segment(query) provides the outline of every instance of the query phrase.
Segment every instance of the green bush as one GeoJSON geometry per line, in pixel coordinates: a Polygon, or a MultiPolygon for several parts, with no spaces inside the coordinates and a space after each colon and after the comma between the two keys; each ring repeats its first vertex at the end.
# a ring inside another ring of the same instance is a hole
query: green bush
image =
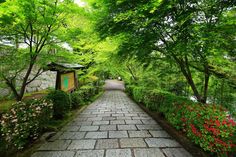
{"type": "Polygon", "coordinates": [[[13,104],[8,113],[2,115],[1,122],[1,132],[4,139],[10,147],[12,145],[18,149],[22,149],[26,144],[33,140],[37,139],[44,126],[45,121],[46,122],[52,117],[53,113],[53,106],[51,102],[43,99],[39,100],[35,100],[30,103],[18,102],[14,104],[13,104]]]}
{"type": "Polygon", "coordinates": [[[70,94],[71,98],[71,104],[73,109],[74,109],[78,108],[82,103],[83,105],[82,98],[80,95],[80,92],[78,91],[76,91],[70,94]]]}
{"type": "Polygon", "coordinates": [[[102,91],[102,87],[100,86],[85,85],[81,87],[76,91],[70,94],[71,98],[72,108],[75,109],[79,107],[81,105],[83,105],[87,103],[88,102],[90,102],[92,97],[96,95],[101,91],[102,91]]]}
{"type": "Polygon", "coordinates": [[[125,92],[129,94],[129,95],[133,97],[133,94],[132,96],[133,92],[133,88],[134,86],[127,84],[125,84],[125,92]]]}
{"type": "Polygon", "coordinates": [[[66,93],[66,92],[59,90],[53,90],[55,91],[51,91],[46,97],[48,99],[52,101],[53,103],[54,115],[52,116],[56,119],[62,119],[65,115],[71,108],[71,100],[69,94],[66,93]]]}
{"type": "Polygon", "coordinates": [[[141,87],[133,87],[132,91],[133,95],[132,93],[134,100],[135,98],[135,101],[139,102],[143,102],[144,98],[144,96],[143,92],[145,92],[145,88],[141,87]]]}
{"type": "Polygon", "coordinates": [[[93,95],[92,90],[94,87],[91,85],[85,85],[81,87],[80,86],[79,92],[80,90],[80,95],[81,95],[84,101],[89,101],[91,96],[93,95]]]}

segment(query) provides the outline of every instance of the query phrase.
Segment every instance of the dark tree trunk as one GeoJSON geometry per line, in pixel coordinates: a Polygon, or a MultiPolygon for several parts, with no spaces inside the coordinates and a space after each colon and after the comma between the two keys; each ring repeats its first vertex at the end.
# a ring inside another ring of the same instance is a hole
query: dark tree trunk
{"type": "Polygon", "coordinates": [[[27,82],[32,70],[34,65],[34,61],[32,59],[31,63],[30,63],[26,73],[23,79],[23,80],[20,91],[18,98],[17,96],[17,101],[21,101],[24,95],[26,86],[27,86],[27,82]]]}
{"type": "Polygon", "coordinates": [[[210,77],[208,65],[205,65],[204,69],[205,68],[204,72],[205,70],[204,76],[205,74],[205,77],[204,82],[205,80],[204,84],[204,87],[203,100],[202,99],[203,103],[206,103],[207,100],[208,90],[209,81],[210,77]]]}
{"type": "Polygon", "coordinates": [[[178,64],[180,68],[181,71],[185,77],[193,92],[198,102],[205,103],[202,98],[202,97],[198,91],[192,77],[191,71],[190,70],[187,56],[184,57],[186,58],[180,59],[175,56],[174,58],[178,64]]]}
{"type": "Polygon", "coordinates": [[[18,93],[14,84],[13,81],[12,81],[5,79],[7,86],[12,90],[14,97],[15,95],[16,100],[18,100],[20,96],[19,97],[19,93],[18,93]]]}

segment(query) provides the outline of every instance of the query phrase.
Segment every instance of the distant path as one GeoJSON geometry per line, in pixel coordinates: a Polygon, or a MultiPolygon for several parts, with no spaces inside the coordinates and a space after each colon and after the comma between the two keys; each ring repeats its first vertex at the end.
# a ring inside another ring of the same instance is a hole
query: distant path
{"type": "Polygon", "coordinates": [[[103,87],[107,90],[124,90],[125,89],[124,84],[122,81],[114,80],[106,80],[105,83],[105,87],[103,87]]]}
{"type": "Polygon", "coordinates": [[[105,85],[106,93],[93,103],[85,110],[46,143],[42,145],[32,157],[191,157],[191,155],[177,142],[172,138],[148,115],[142,110],[134,102],[130,100],[122,90],[124,90],[123,82],[117,81],[107,80],[105,85]]]}

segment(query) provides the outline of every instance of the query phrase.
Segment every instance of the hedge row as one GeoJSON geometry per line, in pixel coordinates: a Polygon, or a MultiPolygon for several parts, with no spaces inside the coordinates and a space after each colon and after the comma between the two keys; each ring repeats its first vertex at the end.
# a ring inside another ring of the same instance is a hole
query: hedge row
{"type": "Polygon", "coordinates": [[[187,99],[182,97],[176,96],[170,93],[157,90],[146,89],[143,87],[131,86],[127,86],[127,92],[133,97],[135,101],[142,103],[148,108],[153,111],[157,111],[163,114],[168,121],[177,129],[185,133],[191,140],[202,148],[206,151],[215,152],[227,152],[234,151],[236,145],[234,139],[235,139],[236,125],[235,121],[228,115],[226,110],[222,107],[218,105],[206,105],[195,103],[187,99]]]}

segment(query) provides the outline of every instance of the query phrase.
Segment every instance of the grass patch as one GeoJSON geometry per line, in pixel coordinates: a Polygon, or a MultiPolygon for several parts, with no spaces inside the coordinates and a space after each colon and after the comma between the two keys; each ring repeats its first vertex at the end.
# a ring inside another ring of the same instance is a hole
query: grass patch
{"type": "Polygon", "coordinates": [[[1,100],[0,103],[0,113],[2,113],[8,111],[12,104],[16,102],[15,100],[1,100]]]}
{"type": "MultiPolygon", "coordinates": [[[[7,112],[10,108],[12,104],[16,102],[16,100],[12,99],[10,100],[0,100],[0,113],[7,112]]],[[[34,98],[35,95],[45,95],[50,91],[46,90],[41,90],[43,91],[39,91],[30,93],[26,93],[23,98],[23,99],[28,98],[28,99],[30,98],[34,98]]]]}
{"type": "Polygon", "coordinates": [[[25,93],[24,96],[25,97],[27,97],[32,96],[36,94],[46,94],[50,91],[47,89],[39,91],[29,93],[25,93]]]}

